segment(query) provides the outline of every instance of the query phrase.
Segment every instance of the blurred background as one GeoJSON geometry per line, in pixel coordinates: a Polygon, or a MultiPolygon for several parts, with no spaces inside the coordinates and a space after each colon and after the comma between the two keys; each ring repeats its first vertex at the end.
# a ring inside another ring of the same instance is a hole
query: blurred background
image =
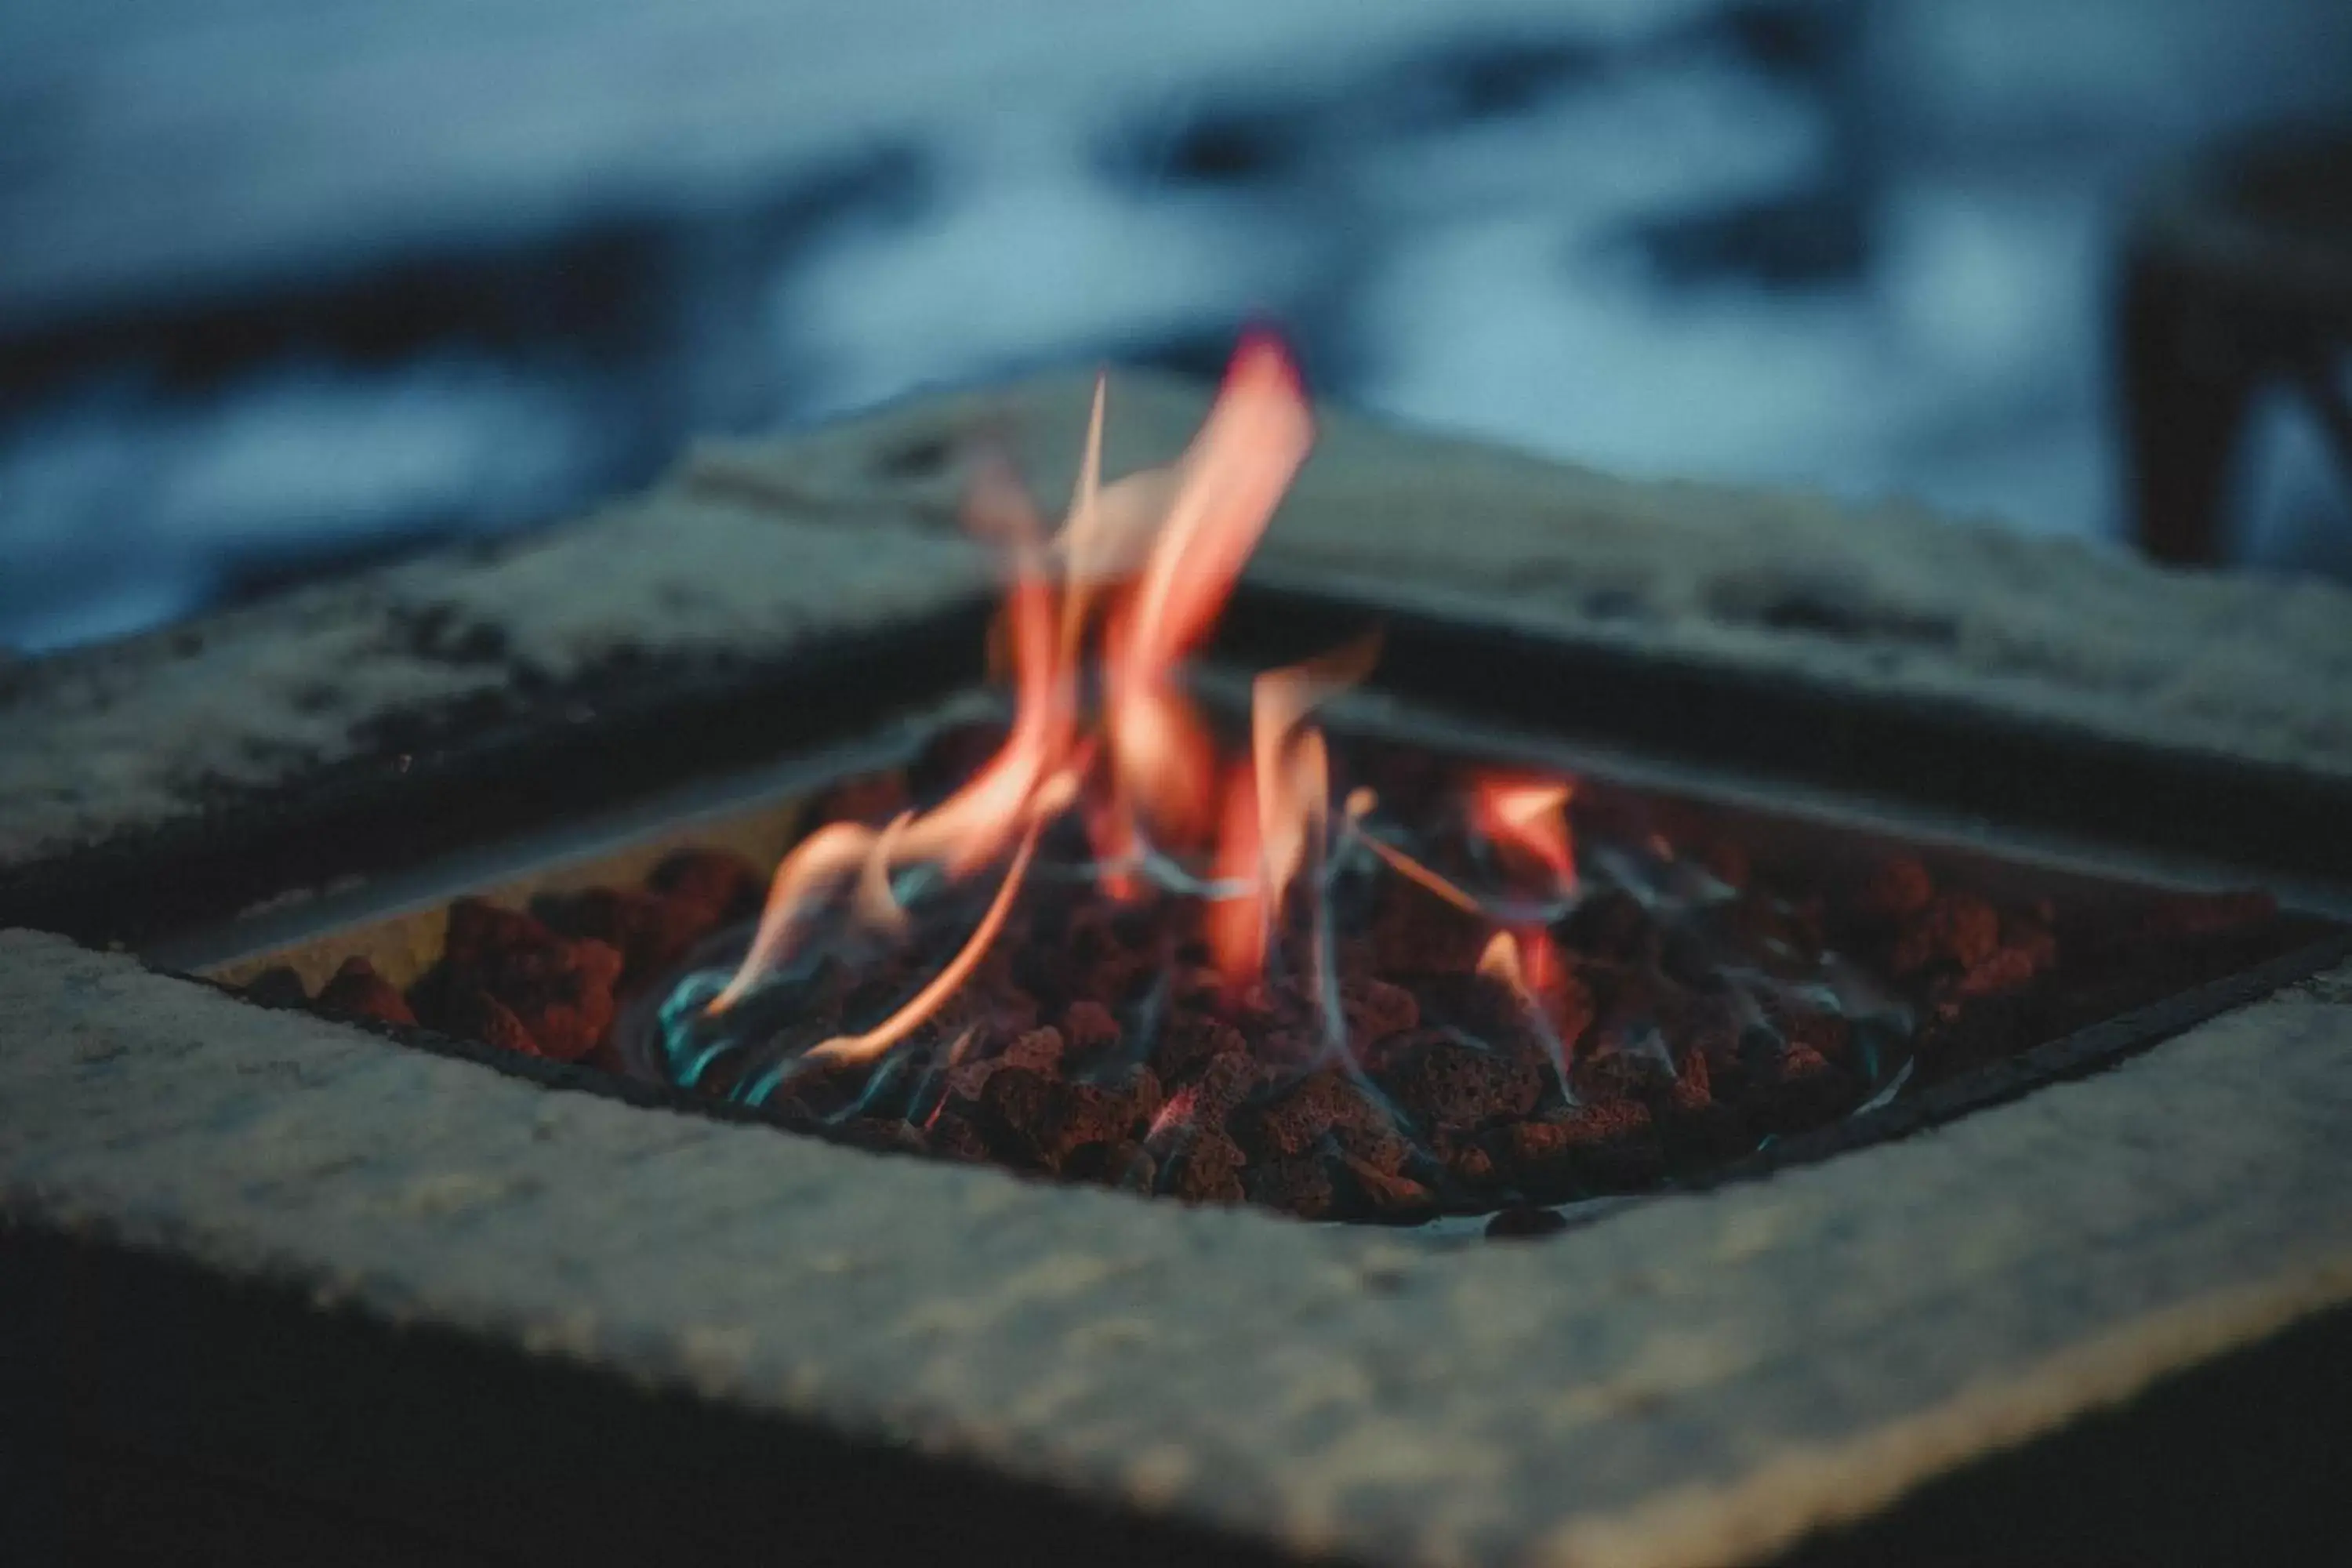
{"type": "MultiPolygon", "coordinates": [[[[1921,500],[1956,516],[2130,549],[2137,530],[2129,430],[2160,456],[2216,418],[2156,353],[2157,420],[2131,419],[2116,328],[2138,197],[2184,157],[2253,129],[2352,116],[2352,6],[2336,0],[0,0],[0,647],[37,652],[120,635],[395,552],[533,526],[654,476],[693,434],[810,424],[931,387],[1106,358],[1213,374],[1244,320],[1271,318],[1293,336],[1319,397],[1630,473],[1755,480],[1921,500]]],[[[2345,357],[2279,384],[2237,374],[2228,437],[2184,485],[2227,485],[2219,551],[2273,569],[2352,573],[2352,522],[2344,518],[2345,357]]],[[[2304,216],[2338,237],[2352,223],[2325,201],[2304,216]]]]}

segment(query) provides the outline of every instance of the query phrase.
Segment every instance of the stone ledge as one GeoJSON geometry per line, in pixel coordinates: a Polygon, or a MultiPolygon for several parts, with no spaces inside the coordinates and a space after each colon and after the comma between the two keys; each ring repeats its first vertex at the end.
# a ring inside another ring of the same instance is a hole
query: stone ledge
{"type": "Polygon", "coordinates": [[[881,522],[857,532],[810,528],[743,509],[666,496],[641,500],[483,555],[435,555],[155,634],[0,672],[0,868],[186,818],[224,799],[295,786],[333,766],[388,751],[393,722],[487,699],[519,706],[572,701],[579,684],[616,663],[772,658],[810,642],[932,611],[982,586],[984,562],[965,542],[933,529],[881,522]]]}
{"type": "MultiPolygon", "coordinates": [[[[379,747],[386,720],[492,693],[559,689],[619,657],[773,656],[803,641],[934,608],[983,582],[982,562],[952,532],[955,437],[992,431],[1019,451],[1046,497],[1065,488],[1083,420],[1084,381],[1064,376],[983,395],[933,399],[816,434],[707,447],[648,496],[488,553],[436,556],[123,644],[0,670],[0,868],[190,816],[226,795],[284,787],[379,747]]],[[[1683,484],[1643,485],[1337,414],[1265,549],[1265,570],[1409,602],[1470,608],[1544,627],[1895,695],[1953,696],[2133,741],[2217,752],[2352,777],[2352,594],[2326,584],[2164,572],[2116,552],[1947,524],[1903,507],[1858,511],[1801,496],[1683,484]]],[[[1114,387],[1108,458],[1115,471],[1168,457],[1192,429],[1202,395],[1178,383],[1132,375],[1114,387]]]]}
{"type": "Polygon", "coordinates": [[[1443,1252],[1380,1236],[1024,1183],[996,1172],[858,1154],[774,1133],[561,1093],[299,1015],[271,1013],[44,935],[0,934],[0,1201],[13,1220],[184,1255],[223,1273],[271,1276],[395,1321],[441,1322],[537,1354],[589,1359],[645,1380],[987,1463],[1081,1492],[1189,1515],[1292,1546],[1402,1563],[1690,1563],[1738,1561],[1884,1501],[1965,1458],[2014,1442],[2352,1293],[2351,966],[2221,1018],[2114,1070],[1927,1135],[1699,1198],[1654,1200],[1542,1246],[1443,1252]]]}
{"type": "MultiPolygon", "coordinates": [[[[1316,452],[1269,533],[1259,562],[1271,574],[1359,587],[1375,598],[1475,610],[1650,651],[1719,659],[1871,691],[1956,696],[2118,737],[2352,773],[2352,591],[2328,583],[2162,569],[2119,550],[1952,522],[1906,504],[1861,508],[1801,493],[1692,483],[1640,483],[1471,443],[1327,414],[1316,452]]],[[[731,498],[817,523],[917,513],[941,524],[951,515],[957,475],[937,457],[972,437],[1009,443],[1047,498],[1067,492],[1090,382],[1065,376],[910,405],[805,437],[710,445],[691,456],[670,483],[674,493],[731,498]]],[[[1181,451],[1205,395],[1166,380],[1133,376],[1113,383],[1108,421],[1106,470],[1123,472],[1181,451]]]]}

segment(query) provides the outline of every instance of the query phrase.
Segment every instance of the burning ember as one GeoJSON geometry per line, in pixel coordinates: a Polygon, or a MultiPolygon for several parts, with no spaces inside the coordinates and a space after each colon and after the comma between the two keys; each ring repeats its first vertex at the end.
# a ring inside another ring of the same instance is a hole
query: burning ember
{"type": "Polygon", "coordinates": [[[1075,495],[1053,534],[1002,464],[981,469],[968,522],[1002,552],[1008,582],[992,644],[1013,688],[1012,717],[963,762],[950,735],[925,766],[845,791],[760,891],[757,869],[710,853],[673,858],[645,886],[549,898],[530,914],[460,902],[443,961],[404,996],[355,963],[317,999],[321,1009],[427,1025],[534,1055],[584,1060],[746,1104],[852,1141],[1213,1202],[1253,1201],[1305,1216],[1406,1220],[1646,1186],[2021,1049],[2235,964],[2268,932],[2268,900],[2148,897],[2091,908],[1999,892],[1885,847],[1770,848],[1721,811],[1392,743],[1334,746],[1317,710],[1373,668],[1370,640],[1255,677],[1244,717],[1198,701],[1188,673],[1314,437],[1297,373],[1272,339],[1244,341],[1203,426],[1176,465],[1104,482],[1099,384],[1075,495]]]}

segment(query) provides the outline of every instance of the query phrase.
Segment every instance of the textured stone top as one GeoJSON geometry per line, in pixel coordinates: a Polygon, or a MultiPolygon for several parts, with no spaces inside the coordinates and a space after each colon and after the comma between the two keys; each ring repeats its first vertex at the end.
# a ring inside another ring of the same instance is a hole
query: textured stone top
{"type": "MultiPolygon", "coordinates": [[[[1065,494],[1084,421],[1085,382],[1062,376],[996,393],[929,400],[818,434],[716,447],[694,455],[656,491],[580,522],[485,552],[429,558],[120,645],[0,669],[0,867],[185,815],[236,791],[297,784],[310,771],[368,752],[385,716],[429,710],[534,677],[542,688],[589,675],[615,656],[774,655],[806,638],[919,611],[979,584],[984,565],[952,529],[958,439],[994,432],[1021,453],[1045,497],[1065,494]]],[[[1898,507],[1861,513],[1812,498],[1704,486],[1639,484],[1337,415],[1263,551],[1263,568],[1441,607],[1464,605],[1542,626],[1896,693],[1958,695],[2018,713],[2058,716],[2105,733],[2352,773],[2352,594],[2327,584],[2163,572],[2116,552],[1945,523],[1898,507]]],[[[1173,455],[1200,414],[1198,390],[1139,375],[1113,386],[1108,458],[1114,472],[1173,455]]]]}
{"type": "MultiPolygon", "coordinates": [[[[1910,506],[1854,507],[1803,494],[1691,483],[1641,482],[1334,414],[1258,557],[1267,573],[1353,585],[1373,597],[1464,607],[1629,646],[1803,673],[1830,683],[1903,693],[1951,694],[2124,737],[2352,772],[2352,591],[2330,583],[2159,569],[2117,549],[1952,522],[1910,506]]],[[[809,437],[710,447],[691,458],[674,482],[688,493],[754,497],[809,521],[858,519],[915,501],[941,520],[951,510],[956,476],[940,469],[905,474],[960,439],[1002,432],[1047,498],[1066,495],[1085,424],[1086,380],[1063,378],[905,407],[809,437]]],[[[1117,381],[1108,402],[1106,471],[1117,473],[1174,455],[1199,418],[1202,395],[1161,380],[1117,381]]]]}
{"type": "Polygon", "coordinates": [[[1405,1563],[1685,1564],[1737,1561],[1879,1504],[1927,1474],[2129,1394],[2155,1377],[2352,1293],[2352,966],[2222,1018],[2117,1069],[1918,1137],[1701,1197],[1655,1200],[1539,1245],[1439,1251],[1380,1235],[1024,1182],[998,1171],[864,1154],[782,1134],[555,1091],[301,1015],[268,1012],[44,935],[0,932],[0,1211],[291,1281],[323,1300],[467,1329],[517,1346],[986,1462],[1074,1489],[1202,1518],[1291,1544],[1405,1563]]]}

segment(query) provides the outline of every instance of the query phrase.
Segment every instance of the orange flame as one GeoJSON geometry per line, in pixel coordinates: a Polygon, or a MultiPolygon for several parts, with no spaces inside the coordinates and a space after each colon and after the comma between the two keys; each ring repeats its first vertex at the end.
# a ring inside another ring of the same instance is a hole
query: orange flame
{"type": "Polygon", "coordinates": [[[1183,660],[1204,640],[1313,440],[1313,421],[1290,360],[1273,338],[1244,338],[1202,427],[1177,464],[1105,484],[1100,477],[1105,388],[1098,380],[1069,511],[1051,549],[1026,495],[1003,462],[982,464],[965,502],[966,526],[1004,551],[1012,572],[1000,628],[1014,682],[1013,720],[1003,744],[975,774],[931,811],[902,815],[881,831],[839,823],[813,833],[779,868],[749,952],[710,1009],[725,1010],[797,950],[816,915],[845,900],[854,927],[877,939],[903,939],[910,924],[891,879],[898,868],[926,863],[961,881],[1010,857],[999,888],[971,936],[933,979],[874,1030],[826,1041],[809,1054],[823,1060],[866,1061],[905,1038],[968,978],[1005,923],[1047,819],[1080,803],[1107,893],[1131,898],[1141,890],[1134,870],[1152,849],[1215,849],[1217,875],[1241,892],[1212,905],[1212,942],[1234,974],[1261,963],[1272,911],[1323,831],[1328,773],[1320,738],[1303,723],[1313,703],[1370,666],[1369,647],[1265,678],[1255,698],[1255,764],[1222,772],[1215,743],[1179,682],[1183,660]],[[1098,737],[1082,732],[1079,678],[1089,636],[1098,627],[1105,681],[1098,737]]]}
{"type": "Polygon", "coordinates": [[[1506,985],[1524,999],[1528,994],[1528,987],[1520,961],[1517,940],[1509,931],[1497,931],[1484,948],[1475,966],[1478,973],[1506,985]]]}
{"type": "MultiPolygon", "coordinates": [[[[1007,465],[982,465],[964,507],[968,528],[1003,551],[1010,577],[994,638],[1013,678],[1013,719],[1000,749],[945,800],[928,811],[903,813],[880,829],[838,822],[811,834],[779,868],[748,953],[710,1009],[726,1010],[797,950],[822,912],[842,910],[851,929],[876,942],[904,942],[914,930],[895,872],[919,864],[957,883],[1003,868],[983,913],[950,960],[871,1030],[829,1038],[805,1054],[810,1063],[868,1063],[915,1035],[972,975],[1004,931],[1050,822],[1076,807],[1095,851],[1097,883],[1112,899],[1140,899],[1150,887],[1189,886],[1206,896],[1203,929],[1215,969],[1234,994],[1262,978],[1295,889],[1320,899],[1321,865],[1331,847],[1330,761],[1314,710],[1368,673],[1379,649],[1369,638],[1254,681],[1247,756],[1224,758],[1182,685],[1183,661],[1203,643],[1314,438],[1313,421],[1289,359],[1271,337],[1245,338],[1200,431],[1177,463],[1105,483],[1101,472],[1106,391],[1098,380],[1068,513],[1053,541],[1007,465]],[[1099,711],[1080,710],[1089,650],[1103,672],[1099,711]],[[1205,890],[1190,881],[1204,859],[1214,883],[1205,890]]],[[[1555,893],[1575,888],[1570,781],[1496,773],[1471,781],[1470,825],[1514,870],[1538,869],[1555,893]]],[[[1561,968],[1549,932],[1538,922],[1498,930],[1478,966],[1517,994],[1566,1073],[1554,1017],[1561,968]]],[[[1348,796],[1339,832],[1424,890],[1482,920],[1489,913],[1472,894],[1363,826],[1378,801],[1361,788],[1348,796]]],[[[1346,1049],[1329,926],[1319,902],[1311,905],[1313,979],[1334,1049],[1346,1049]]],[[[975,1037],[967,1028],[947,1053],[960,1057],[975,1037]]]]}
{"type": "Polygon", "coordinates": [[[1576,879],[1572,845],[1566,808],[1574,789],[1570,780],[1541,779],[1506,774],[1486,774],[1474,781],[1471,796],[1471,818],[1474,827],[1496,847],[1530,860],[1544,870],[1557,892],[1572,891],[1576,879]]]}
{"type": "Polygon", "coordinates": [[[1505,985],[1516,996],[1527,1019],[1539,1037],[1565,1085],[1567,1071],[1567,1050],[1562,1042],[1553,998],[1559,982],[1559,961],[1550,933],[1538,928],[1522,931],[1498,930],[1484,948],[1476,965],[1476,972],[1505,985]]]}
{"type": "Polygon", "coordinates": [[[1182,659],[1205,638],[1314,438],[1313,420],[1289,358],[1274,338],[1254,334],[1240,344],[1208,419],[1170,477],[1174,489],[1130,599],[1115,609],[1107,631],[1105,727],[1110,739],[1114,795],[1167,844],[1193,848],[1206,837],[1216,796],[1215,752],[1193,709],[1173,684],[1182,659]]]}
{"type": "Polygon", "coordinates": [[[973,933],[945,967],[914,996],[874,1028],[857,1036],[832,1037],[811,1048],[806,1056],[813,1061],[862,1062],[872,1059],[908,1037],[968,979],[1003,926],[1024,878],[1042,823],[1034,820],[1020,839],[1003,882],[973,933]]]}
{"type": "Polygon", "coordinates": [[[1204,916],[1204,932],[1213,963],[1230,994],[1241,991],[1261,970],[1270,933],[1266,908],[1255,884],[1263,862],[1258,792],[1252,768],[1238,763],[1228,772],[1222,794],[1221,829],[1212,875],[1224,889],[1212,900],[1204,916]]]}
{"type": "Polygon", "coordinates": [[[753,942],[733,978],[711,1003],[711,1011],[724,1011],[795,951],[808,921],[848,882],[856,881],[860,924],[884,936],[900,930],[887,880],[895,867],[936,859],[951,878],[964,878],[997,858],[1018,835],[1043,779],[1066,761],[1075,743],[1076,672],[1054,655],[1054,591],[1045,577],[1034,530],[1004,496],[983,482],[971,510],[975,528],[1011,528],[1017,557],[1016,578],[1005,602],[1015,678],[1015,716],[1005,743],[977,773],[932,811],[896,820],[883,835],[852,824],[832,824],[805,839],[778,868],[753,942]]]}
{"type": "Polygon", "coordinates": [[[1329,796],[1328,752],[1322,735],[1306,719],[1325,700],[1363,679],[1378,657],[1379,638],[1371,636],[1301,664],[1266,672],[1254,679],[1252,690],[1252,757],[1247,769],[1236,768],[1227,777],[1216,874],[1221,881],[1254,883],[1254,895],[1234,894],[1218,900],[1209,913],[1209,939],[1213,960],[1230,991],[1240,992],[1259,974],[1290,889],[1326,836],[1329,796]]]}

